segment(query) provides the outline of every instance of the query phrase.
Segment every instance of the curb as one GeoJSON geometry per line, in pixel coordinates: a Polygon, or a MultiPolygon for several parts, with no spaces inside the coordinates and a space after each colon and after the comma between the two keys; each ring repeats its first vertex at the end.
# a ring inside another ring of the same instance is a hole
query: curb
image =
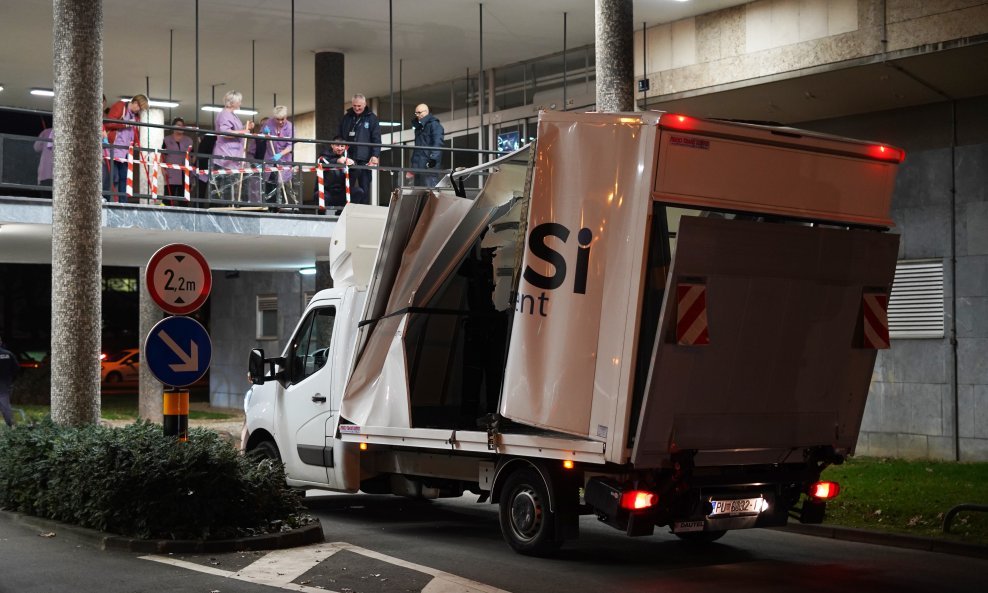
{"type": "Polygon", "coordinates": [[[988,545],[970,543],[916,536],[835,526],[792,523],[784,527],[772,528],[781,531],[813,536],[863,543],[966,556],[988,559],[988,545]]]}
{"type": "Polygon", "coordinates": [[[280,549],[325,542],[322,525],[317,518],[312,524],[288,532],[222,540],[148,540],[121,536],[46,519],[9,511],[0,511],[0,516],[13,523],[32,528],[54,533],[66,539],[102,550],[144,553],[217,553],[280,549]]]}

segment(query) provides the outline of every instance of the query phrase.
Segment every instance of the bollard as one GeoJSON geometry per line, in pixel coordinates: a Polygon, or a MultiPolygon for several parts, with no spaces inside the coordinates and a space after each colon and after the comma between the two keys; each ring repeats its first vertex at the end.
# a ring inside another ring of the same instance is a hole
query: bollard
{"type": "Polygon", "coordinates": [[[163,391],[163,427],[165,436],[175,436],[179,442],[187,442],[188,432],[189,390],[185,389],[163,391]]]}

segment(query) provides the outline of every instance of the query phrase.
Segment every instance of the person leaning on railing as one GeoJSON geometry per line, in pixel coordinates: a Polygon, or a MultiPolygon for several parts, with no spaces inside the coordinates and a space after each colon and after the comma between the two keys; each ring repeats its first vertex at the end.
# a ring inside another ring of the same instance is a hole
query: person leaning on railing
{"type": "MultiPolygon", "coordinates": [[[[136,145],[134,158],[137,159],[137,151],[140,146],[140,141],[136,126],[132,124],[106,122],[104,127],[107,132],[107,138],[110,145],[109,152],[112,159],[112,185],[115,190],[115,201],[125,201],[126,189],[128,147],[132,144],[136,145]]],[[[141,123],[141,112],[148,110],[148,99],[144,94],[138,94],[128,101],[124,100],[119,101],[112,106],[107,115],[107,119],[120,120],[137,123],[141,123]]]]}

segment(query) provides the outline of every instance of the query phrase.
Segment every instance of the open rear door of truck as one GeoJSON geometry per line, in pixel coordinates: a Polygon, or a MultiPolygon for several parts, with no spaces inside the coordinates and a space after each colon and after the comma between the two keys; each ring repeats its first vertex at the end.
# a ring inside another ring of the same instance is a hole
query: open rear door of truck
{"type": "Polygon", "coordinates": [[[665,292],[631,460],[638,467],[662,467],[676,451],[695,450],[695,463],[752,463],[781,458],[809,447],[828,446],[851,453],[856,442],[878,347],[887,347],[887,326],[881,327],[896,263],[898,236],[882,232],[722,218],[683,217],[665,292]]]}

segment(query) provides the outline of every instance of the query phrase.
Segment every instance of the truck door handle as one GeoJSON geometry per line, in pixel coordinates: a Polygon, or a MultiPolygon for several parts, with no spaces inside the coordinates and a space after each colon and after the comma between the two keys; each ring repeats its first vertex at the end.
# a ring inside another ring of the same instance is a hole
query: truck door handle
{"type": "Polygon", "coordinates": [[[325,403],[326,401],[326,397],[319,394],[314,394],[311,398],[312,401],[318,403],[325,403]]]}

